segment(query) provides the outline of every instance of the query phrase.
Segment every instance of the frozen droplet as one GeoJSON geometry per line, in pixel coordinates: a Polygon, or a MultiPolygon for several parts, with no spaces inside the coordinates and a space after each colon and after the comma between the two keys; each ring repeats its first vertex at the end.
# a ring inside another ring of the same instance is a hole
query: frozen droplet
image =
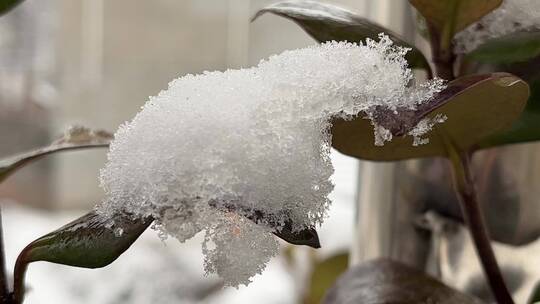
{"type": "Polygon", "coordinates": [[[112,231],[114,231],[114,235],[117,237],[119,237],[123,235],[124,231],[124,229],[119,227],[117,228],[116,228],[112,231]]]}

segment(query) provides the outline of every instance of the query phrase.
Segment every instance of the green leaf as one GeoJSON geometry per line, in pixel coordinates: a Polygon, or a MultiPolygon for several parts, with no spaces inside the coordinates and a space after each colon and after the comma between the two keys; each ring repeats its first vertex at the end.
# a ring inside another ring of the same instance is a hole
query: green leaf
{"type": "Polygon", "coordinates": [[[23,2],[25,0],[3,0],[1,1],[0,2],[0,16],[4,15],[19,4],[23,2]]]}
{"type": "Polygon", "coordinates": [[[517,62],[523,62],[531,59],[540,56],[540,31],[535,31],[533,32],[525,32],[515,33],[497,38],[491,39],[467,55],[465,60],[471,61],[475,61],[483,63],[498,64],[505,64],[517,62]]]}
{"type": "Polygon", "coordinates": [[[459,32],[500,6],[503,0],[439,0],[435,1],[431,0],[408,0],[425,18],[430,26],[434,28],[441,37],[441,42],[447,44],[446,47],[448,47],[455,34],[459,32]]]}
{"type": "Polygon", "coordinates": [[[0,160],[0,183],[17,170],[30,163],[47,155],[62,151],[86,149],[93,148],[108,147],[109,144],[113,137],[110,133],[100,130],[95,131],[81,127],[76,127],[69,130],[65,135],[48,146],[14,156],[6,159],[0,160]]]}
{"type": "Polygon", "coordinates": [[[119,215],[111,219],[107,219],[92,211],[62,227],[32,242],[23,250],[18,259],[21,263],[28,263],[38,261],[45,261],[72,266],[87,268],[100,268],[108,265],[118,258],[146,229],[153,220],[148,219],[144,220],[135,219],[127,215],[119,215]]]}
{"type": "Polygon", "coordinates": [[[332,286],[339,276],[347,270],[349,257],[348,253],[341,253],[318,262],[315,264],[309,280],[309,288],[303,303],[306,304],[320,304],[327,290],[332,286]]]}
{"type": "Polygon", "coordinates": [[[265,13],[272,13],[294,21],[312,37],[319,42],[334,41],[346,41],[359,43],[363,41],[367,38],[378,40],[379,33],[384,33],[390,37],[397,45],[412,49],[410,50],[406,57],[412,68],[422,68],[431,72],[428,62],[422,53],[413,46],[406,42],[396,34],[385,28],[355,14],[347,10],[336,6],[315,1],[304,0],[302,1],[284,1],[276,3],[259,10],[252,19],[252,22],[265,13]]]}
{"type": "Polygon", "coordinates": [[[540,282],[538,282],[531,292],[531,294],[530,298],[528,302],[530,304],[535,304],[540,303],[540,282]]]}
{"type": "Polygon", "coordinates": [[[525,109],[517,121],[512,124],[511,128],[505,131],[497,133],[485,139],[478,144],[478,148],[487,148],[504,145],[531,142],[540,140],[540,72],[537,70],[538,76],[528,81],[531,89],[531,93],[525,109]]]}
{"type": "Polygon", "coordinates": [[[447,156],[446,147],[448,141],[453,142],[461,151],[468,151],[476,149],[479,142],[489,136],[509,129],[512,124],[521,114],[526,103],[529,93],[528,85],[518,77],[507,73],[495,73],[491,74],[466,76],[449,83],[447,88],[440,93],[429,103],[419,106],[416,110],[398,109],[397,113],[390,111],[381,111],[376,116],[377,123],[392,132],[394,138],[383,146],[374,146],[373,128],[368,120],[364,119],[360,116],[350,121],[339,120],[333,121],[332,134],[332,146],[342,153],[362,159],[377,161],[390,161],[414,158],[437,156],[447,156]],[[433,130],[426,135],[430,141],[427,145],[413,146],[411,137],[402,137],[422,119],[435,117],[438,113],[447,116],[447,120],[443,123],[436,125],[433,130]]]}
{"type": "Polygon", "coordinates": [[[92,211],[55,231],[48,234],[32,242],[23,249],[17,260],[15,268],[14,296],[17,303],[22,303],[24,292],[24,276],[29,262],[44,261],[78,267],[91,268],[98,268],[106,266],[114,261],[133,244],[138,237],[142,234],[151,223],[153,219],[135,219],[128,215],[118,215],[110,220],[99,216],[96,212],[92,211]]]}
{"type": "Polygon", "coordinates": [[[358,303],[367,304],[411,304],[426,303],[449,304],[482,304],[479,300],[449,287],[420,271],[390,260],[380,259],[350,269],[340,277],[326,295],[323,304],[332,304],[358,303]]]}

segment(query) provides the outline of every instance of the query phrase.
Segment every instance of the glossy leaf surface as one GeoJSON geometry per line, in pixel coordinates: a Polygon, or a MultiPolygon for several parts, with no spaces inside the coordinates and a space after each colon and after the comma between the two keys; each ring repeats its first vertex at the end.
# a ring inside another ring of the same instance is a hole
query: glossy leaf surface
{"type": "Polygon", "coordinates": [[[334,121],[332,129],[332,146],[342,153],[361,159],[380,161],[387,161],[436,156],[447,156],[446,149],[447,142],[452,142],[462,151],[474,150],[482,140],[491,135],[508,130],[521,114],[525,106],[529,93],[528,85],[518,77],[507,73],[495,73],[491,74],[466,76],[449,83],[447,88],[440,93],[429,103],[419,106],[416,110],[398,109],[397,114],[390,111],[382,111],[376,115],[376,122],[392,132],[394,138],[383,146],[374,146],[373,128],[368,120],[358,117],[350,121],[338,120],[334,121]],[[438,124],[426,135],[430,141],[427,145],[413,146],[413,140],[411,136],[404,137],[419,121],[427,117],[434,117],[438,114],[443,114],[448,118],[444,123],[438,124]]]}
{"type": "Polygon", "coordinates": [[[389,30],[364,18],[361,17],[350,11],[336,6],[315,1],[303,0],[305,1],[284,1],[273,4],[258,11],[252,20],[254,20],[266,13],[270,13],[290,19],[296,23],[318,42],[335,41],[363,42],[367,37],[377,41],[379,33],[385,33],[398,45],[412,49],[410,50],[406,57],[411,66],[417,68],[429,69],[429,65],[426,59],[420,51],[406,42],[396,34],[389,30]]]}
{"type": "Polygon", "coordinates": [[[45,261],[72,266],[88,268],[99,268],[108,265],[129,248],[132,244],[150,224],[153,220],[137,220],[125,215],[119,215],[112,219],[105,219],[92,211],[55,231],[48,234],[30,243],[22,252],[19,258],[20,261],[26,263],[38,261],[45,261]]]}
{"type": "Polygon", "coordinates": [[[504,145],[524,143],[536,141],[540,140],[540,56],[533,60],[522,63],[512,65],[509,69],[522,77],[527,81],[530,87],[530,95],[525,109],[519,118],[512,124],[511,128],[503,132],[499,132],[485,139],[478,144],[479,148],[487,148],[504,145]]]}
{"type": "Polygon", "coordinates": [[[326,295],[323,304],[346,304],[350,303],[367,304],[411,304],[426,303],[449,304],[480,304],[480,301],[449,287],[420,271],[390,260],[381,259],[366,263],[352,268],[342,275],[326,295]]]}
{"type": "Polygon", "coordinates": [[[151,223],[153,219],[138,220],[126,215],[118,215],[112,219],[105,219],[92,211],[68,224],[32,242],[24,248],[17,259],[14,274],[14,288],[13,295],[15,303],[23,303],[25,290],[24,283],[25,274],[29,263],[39,261],[44,261],[71,266],[87,268],[98,268],[106,266],[114,261],[132,245],[135,241],[147,228],[151,223]]]}

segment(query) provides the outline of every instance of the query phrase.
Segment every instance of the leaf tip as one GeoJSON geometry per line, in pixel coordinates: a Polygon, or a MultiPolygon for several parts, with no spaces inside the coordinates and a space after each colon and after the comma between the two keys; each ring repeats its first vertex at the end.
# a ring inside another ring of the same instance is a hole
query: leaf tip
{"type": "Polygon", "coordinates": [[[262,9],[258,11],[250,18],[250,23],[254,22],[257,19],[261,16],[266,13],[266,9],[262,9]]]}

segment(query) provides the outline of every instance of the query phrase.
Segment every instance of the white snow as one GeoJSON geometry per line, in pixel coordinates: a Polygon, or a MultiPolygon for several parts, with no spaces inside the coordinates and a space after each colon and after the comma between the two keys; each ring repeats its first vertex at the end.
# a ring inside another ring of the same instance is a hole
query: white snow
{"type": "Polygon", "coordinates": [[[442,114],[438,114],[432,118],[425,118],[420,121],[412,130],[408,132],[408,136],[409,135],[413,136],[413,146],[425,145],[429,143],[429,138],[423,136],[431,130],[436,124],[445,122],[447,120],[447,116],[442,114]]]}
{"type": "MultiPolygon", "coordinates": [[[[272,259],[263,274],[255,276],[249,287],[231,288],[219,288],[219,281],[214,277],[205,279],[203,269],[203,256],[199,247],[204,237],[200,235],[180,244],[172,240],[162,243],[150,229],[142,235],[128,250],[109,266],[99,269],[86,269],[66,266],[43,262],[32,263],[27,273],[27,285],[29,289],[24,304],[117,304],[178,303],[235,304],[256,302],[262,304],[290,304],[297,303],[305,282],[296,277],[306,278],[308,269],[290,268],[282,257],[272,259]]],[[[334,202],[329,211],[329,218],[319,230],[319,236],[324,247],[316,251],[318,257],[325,258],[347,249],[350,245],[353,236],[354,206],[357,182],[356,178],[358,167],[356,160],[338,153],[331,153],[335,171],[332,180],[336,185],[330,196],[334,202]]],[[[2,207],[5,245],[7,257],[7,268],[11,270],[18,254],[29,242],[64,225],[87,211],[63,211],[47,212],[32,209],[0,199],[2,207]]],[[[295,247],[296,251],[309,251],[307,247],[295,247]]],[[[299,262],[310,263],[308,259],[299,262]]]]}
{"type": "Polygon", "coordinates": [[[501,6],[464,30],[456,35],[455,39],[456,45],[456,51],[459,53],[466,53],[473,50],[491,38],[495,38],[521,31],[528,30],[540,29],[540,1],[536,0],[504,0],[501,6]]]}
{"type": "Polygon", "coordinates": [[[253,275],[261,272],[271,257],[277,254],[278,246],[270,232],[282,228],[285,221],[292,220],[294,229],[321,225],[330,203],[328,195],[334,188],[330,180],[333,170],[329,155],[331,139],[328,131],[332,117],[351,118],[361,112],[369,119],[377,105],[393,110],[399,107],[413,108],[420,103],[425,102],[444,87],[438,79],[416,87],[404,56],[407,50],[394,46],[388,37],[382,35],[379,43],[368,39],[365,45],[334,42],[286,52],[272,57],[253,68],[220,72],[206,72],[200,75],[187,75],[171,82],[168,89],[151,98],[133,120],[120,127],[111,146],[106,166],[101,172],[101,184],[106,193],[106,199],[98,209],[103,215],[110,216],[118,212],[128,212],[140,217],[152,215],[162,235],[172,235],[182,242],[202,231],[206,232],[204,246],[206,272],[221,275],[227,285],[236,286],[249,283],[253,275]],[[259,216],[257,224],[245,218],[259,216]]]}

